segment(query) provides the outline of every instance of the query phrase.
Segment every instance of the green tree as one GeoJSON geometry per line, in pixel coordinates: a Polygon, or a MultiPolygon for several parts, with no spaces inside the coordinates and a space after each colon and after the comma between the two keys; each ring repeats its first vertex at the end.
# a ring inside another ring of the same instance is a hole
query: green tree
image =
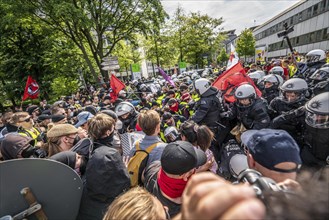
{"type": "Polygon", "coordinates": [[[70,95],[76,92],[79,88],[79,83],[77,79],[78,78],[73,77],[59,76],[52,80],[51,85],[52,92],[51,93],[51,101],[55,101],[59,99],[61,97],[59,96],[67,95],[65,96],[70,95]]]}
{"type": "Polygon", "coordinates": [[[139,33],[147,34],[153,23],[160,23],[164,20],[165,13],[159,0],[119,0],[115,1],[105,0],[41,0],[37,1],[33,0],[18,0],[23,4],[30,6],[30,12],[54,29],[58,30],[75,43],[76,46],[80,49],[87,64],[96,81],[98,72],[101,72],[107,79],[107,73],[101,70],[101,63],[103,58],[111,54],[118,42],[122,40],[131,41],[135,41],[134,34],[139,33]]]}
{"type": "Polygon", "coordinates": [[[240,56],[244,56],[246,61],[246,57],[249,56],[253,56],[255,53],[255,39],[251,30],[250,29],[246,29],[244,30],[243,30],[239,37],[237,41],[237,45],[236,50],[239,55],[240,56]]]}
{"type": "Polygon", "coordinates": [[[217,58],[217,61],[223,64],[224,63],[228,61],[229,57],[230,56],[226,53],[225,48],[222,48],[217,58]]]}
{"type": "Polygon", "coordinates": [[[135,63],[139,63],[141,60],[140,52],[138,50],[137,45],[127,42],[122,40],[117,44],[113,51],[113,55],[118,56],[119,66],[120,64],[120,69],[128,73],[128,72],[130,69],[130,65],[135,63]]]}
{"type": "Polygon", "coordinates": [[[40,87],[41,98],[47,98],[51,91],[50,83],[55,76],[63,75],[66,76],[72,76],[76,73],[78,68],[84,68],[84,63],[78,49],[72,42],[67,40],[61,33],[52,29],[47,25],[41,22],[29,13],[25,5],[18,4],[13,0],[0,0],[0,88],[0,92],[5,96],[2,98],[11,100],[12,104],[15,105],[21,101],[26,81],[28,75],[31,75],[38,83],[40,87]]]}
{"type": "Polygon", "coordinates": [[[203,15],[199,12],[197,13],[191,13],[187,16],[180,13],[180,27],[174,35],[176,40],[176,45],[182,47],[183,61],[194,64],[198,64],[202,66],[206,64],[204,60],[205,57],[207,62],[212,62],[214,49],[217,45],[218,39],[222,38],[220,33],[221,29],[220,26],[224,20],[222,18],[216,19],[212,18],[207,15],[203,15]]]}

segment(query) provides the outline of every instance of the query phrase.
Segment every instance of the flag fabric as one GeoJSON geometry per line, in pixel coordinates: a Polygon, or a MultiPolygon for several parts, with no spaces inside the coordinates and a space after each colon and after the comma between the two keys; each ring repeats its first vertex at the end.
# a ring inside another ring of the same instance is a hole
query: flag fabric
{"type": "Polygon", "coordinates": [[[28,76],[25,88],[23,97],[22,99],[23,101],[27,99],[28,98],[34,99],[38,98],[39,92],[39,87],[36,81],[30,76],[28,76]]]}
{"type": "Polygon", "coordinates": [[[243,67],[240,62],[238,62],[232,67],[228,70],[227,70],[216,79],[212,85],[213,86],[222,91],[224,95],[224,99],[230,103],[235,102],[235,98],[234,93],[237,87],[241,85],[242,84],[248,83],[252,85],[255,88],[257,96],[259,97],[263,96],[261,92],[254,83],[252,79],[247,75],[243,67]]]}
{"type": "Polygon", "coordinates": [[[113,102],[117,100],[119,92],[123,89],[125,88],[125,84],[120,81],[115,75],[116,74],[111,74],[110,84],[111,90],[110,88],[110,93],[111,101],[113,102]]]}
{"type": "Polygon", "coordinates": [[[158,68],[158,69],[163,78],[173,86],[176,87],[175,83],[174,82],[171,78],[171,77],[167,75],[164,71],[164,70],[159,67],[158,68]]]}
{"type": "Polygon", "coordinates": [[[227,69],[226,70],[230,69],[232,67],[239,62],[239,58],[234,46],[233,45],[231,42],[231,50],[229,58],[227,65],[227,69]]]}

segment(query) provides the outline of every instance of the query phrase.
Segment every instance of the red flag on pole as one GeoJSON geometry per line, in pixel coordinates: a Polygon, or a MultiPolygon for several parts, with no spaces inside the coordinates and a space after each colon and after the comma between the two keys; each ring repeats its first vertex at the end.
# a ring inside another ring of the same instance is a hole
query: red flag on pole
{"type": "Polygon", "coordinates": [[[34,99],[38,98],[39,92],[39,87],[36,81],[30,76],[28,76],[25,88],[23,97],[22,99],[23,101],[27,99],[28,98],[34,99]]]}
{"type": "Polygon", "coordinates": [[[110,94],[110,96],[112,100],[112,102],[116,101],[117,97],[118,99],[118,94],[121,90],[125,88],[125,84],[120,81],[115,75],[116,74],[111,74],[110,85],[111,89],[110,94]]]}
{"type": "Polygon", "coordinates": [[[247,83],[251,84],[255,89],[258,97],[261,97],[262,95],[261,91],[256,87],[253,81],[246,73],[243,67],[239,61],[237,64],[236,64],[231,68],[222,74],[217,78],[213,84],[213,86],[220,90],[224,92],[224,97],[226,101],[230,102],[234,102],[235,100],[234,94],[235,90],[238,86],[242,84],[247,83]]]}

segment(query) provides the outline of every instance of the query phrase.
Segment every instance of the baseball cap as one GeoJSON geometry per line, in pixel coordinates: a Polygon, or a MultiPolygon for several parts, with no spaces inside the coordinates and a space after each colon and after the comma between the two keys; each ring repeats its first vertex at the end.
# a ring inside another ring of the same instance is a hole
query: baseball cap
{"type": "Polygon", "coordinates": [[[172,118],[172,114],[169,112],[165,112],[162,117],[163,121],[165,121],[172,118]]]}
{"type": "Polygon", "coordinates": [[[299,147],[296,142],[287,132],[283,130],[267,129],[263,129],[259,130],[250,130],[246,131],[241,135],[241,139],[242,143],[248,148],[249,152],[253,157],[256,162],[269,169],[275,171],[287,173],[292,172],[296,172],[300,167],[302,163],[300,156],[300,152],[299,147]],[[289,170],[281,169],[274,167],[278,164],[284,162],[291,162],[296,163],[297,167],[289,170]]]}
{"type": "Polygon", "coordinates": [[[94,115],[87,111],[83,111],[81,112],[77,115],[77,119],[78,121],[75,125],[76,129],[77,128],[84,124],[90,119],[94,117],[94,115]]]}
{"type": "Polygon", "coordinates": [[[206,155],[203,151],[199,149],[195,149],[191,143],[184,141],[177,141],[168,144],[163,151],[161,158],[161,164],[162,168],[166,173],[176,175],[180,175],[185,173],[206,163],[207,159],[206,155]]]}

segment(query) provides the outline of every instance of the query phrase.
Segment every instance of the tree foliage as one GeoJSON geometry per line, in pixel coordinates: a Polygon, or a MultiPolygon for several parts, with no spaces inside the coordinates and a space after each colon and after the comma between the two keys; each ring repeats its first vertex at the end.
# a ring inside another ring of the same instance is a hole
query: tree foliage
{"type": "Polygon", "coordinates": [[[29,13],[29,9],[13,0],[0,0],[0,75],[1,91],[14,105],[21,100],[28,74],[31,75],[39,83],[41,94],[41,98],[48,98],[48,95],[51,91],[50,83],[55,76],[71,76],[76,74],[78,68],[84,68],[84,63],[78,49],[72,42],[67,40],[61,33],[52,29],[47,25],[41,22],[29,13]]]}
{"type": "Polygon", "coordinates": [[[229,55],[226,53],[225,48],[222,48],[217,58],[217,61],[221,63],[227,62],[229,58],[229,55]]]}
{"type": "MultiPolygon", "coordinates": [[[[140,33],[147,34],[151,27],[155,24],[161,23],[164,19],[165,13],[159,0],[65,0],[20,0],[20,2],[30,6],[30,11],[37,17],[54,29],[58,30],[74,42],[76,46],[80,49],[89,68],[95,79],[97,79],[97,72],[102,72],[101,67],[102,58],[109,56],[112,52],[117,44],[122,40],[131,41],[135,41],[134,33],[140,33]],[[96,65],[93,65],[93,60],[96,65]]],[[[105,78],[108,75],[104,73],[105,78]]]]}
{"type": "Polygon", "coordinates": [[[214,48],[219,48],[219,43],[223,38],[220,32],[223,29],[219,26],[224,22],[222,18],[217,19],[209,17],[208,15],[203,15],[199,12],[195,13],[190,13],[189,15],[185,15],[181,8],[178,8],[175,14],[175,19],[172,24],[176,26],[174,33],[174,38],[176,41],[176,47],[181,48],[182,57],[183,61],[194,64],[204,65],[204,58],[207,58],[208,62],[211,62],[217,58],[212,57],[216,49],[214,48]]]}
{"type": "Polygon", "coordinates": [[[253,56],[255,53],[255,39],[251,30],[250,29],[247,29],[243,30],[237,41],[237,45],[236,50],[238,52],[239,56],[253,56]]]}

